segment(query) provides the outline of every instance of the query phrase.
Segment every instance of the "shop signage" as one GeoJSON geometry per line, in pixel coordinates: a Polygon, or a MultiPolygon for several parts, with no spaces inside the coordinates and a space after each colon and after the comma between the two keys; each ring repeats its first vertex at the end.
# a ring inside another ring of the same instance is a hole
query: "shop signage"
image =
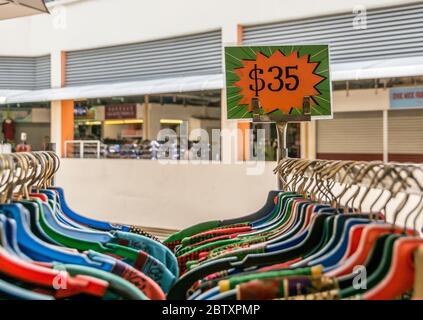
{"type": "Polygon", "coordinates": [[[4,121],[4,120],[8,118],[12,119],[17,123],[28,123],[32,122],[32,111],[31,109],[19,108],[20,109],[8,110],[0,111],[0,123],[4,121]]]}
{"type": "Polygon", "coordinates": [[[225,47],[225,54],[227,114],[228,119],[251,119],[257,107],[253,100],[259,101],[259,111],[261,115],[268,115],[272,120],[281,117],[287,119],[304,114],[304,98],[308,99],[310,110],[311,118],[332,118],[331,93],[331,86],[329,70],[329,49],[327,45],[287,45],[285,46],[247,46],[225,47]]]}
{"type": "Polygon", "coordinates": [[[117,104],[113,105],[109,105],[105,106],[105,120],[124,119],[136,119],[137,117],[136,110],[137,112],[136,104],[117,104]]]}
{"type": "Polygon", "coordinates": [[[423,87],[395,87],[390,89],[390,108],[396,109],[415,108],[423,108],[423,87]]]}

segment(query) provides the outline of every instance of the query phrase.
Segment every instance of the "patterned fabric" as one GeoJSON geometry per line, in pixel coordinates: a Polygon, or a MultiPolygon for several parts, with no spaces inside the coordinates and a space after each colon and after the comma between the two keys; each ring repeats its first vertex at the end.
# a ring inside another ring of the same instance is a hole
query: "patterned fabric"
{"type": "Polygon", "coordinates": [[[271,266],[263,267],[259,269],[259,272],[263,272],[277,270],[288,268],[293,264],[298,262],[302,260],[302,259],[303,258],[299,257],[283,263],[277,264],[271,266]]]}
{"type": "Polygon", "coordinates": [[[244,283],[237,286],[237,300],[265,300],[303,295],[336,289],[338,289],[338,287],[336,279],[322,276],[312,277],[303,276],[301,277],[292,277],[258,280],[254,280],[247,283],[244,283]]]}
{"type": "Polygon", "coordinates": [[[181,244],[181,242],[179,239],[178,241],[168,242],[164,242],[164,246],[165,245],[173,252],[177,251],[176,250],[176,247],[181,244]]]}
{"type": "Polygon", "coordinates": [[[277,278],[297,276],[318,276],[322,275],[323,270],[323,266],[318,266],[301,268],[291,269],[287,269],[276,271],[272,271],[260,273],[255,273],[244,275],[236,275],[231,277],[227,280],[223,280],[219,282],[219,286],[222,292],[229,290],[234,289],[240,284],[249,282],[253,280],[260,280],[277,278]]]}
{"type": "Polygon", "coordinates": [[[209,249],[203,249],[205,250],[200,250],[196,251],[177,257],[178,264],[180,273],[182,276],[187,270],[187,262],[197,260],[199,257],[200,253],[209,251],[207,250],[209,249]]]}
{"type": "Polygon", "coordinates": [[[337,290],[330,290],[328,291],[327,291],[315,293],[303,295],[294,296],[290,297],[278,298],[274,300],[340,300],[339,295],[339,291],[337,290]]]}
{"type": "Polygon", "coordinates": [[[132,267],[125,263],[117,260],[111,272],[119,276],[135,285],[138,288],[148,297],[153,300],[165,300],[165,295],[163,291],[158,284],[144,274],[132,267]]]}
{"type": "Polygon", "coordinates": [[[240,225],[236,225],[230,226],[223,228],[218,228],[204,232],[198,234],[191,237],[184,238],[182,241],[182,245],[185,246],[194,244],[208,239],[215,238],[222,235],[226,235],[230,234],[247,232],[252,230],[251,226],[247,224],[244,224],[240,225]]]}
{"type": "Polygon", "coordinates": [[[179,276],[178,262],[174,254],[165,246],[149,238],[140,235],[127,232],[115,231],[114,230],[113,235],[114,235],[113,242],[119,244],[127,246],[134,249],[141,250],[153,257],[162,263],[175,277],[179,276]]]}
{"type": "Polygon", "coordinates": [[[176,278],[161,262],[142,251],[140,251],[137,259],[134,264],[134,266],[136,269],[141,271],[155,281],[162,289],[165,293],[169,292],[169,291],[172,286],[176,281],[176,278]]]}
{"type": "Polygon", "coordinates": [[[145,231],[141,228],[137,226],[132,225],[128,225],[129,229],[128,232],[141,235],[154,240],[160,243],[162,242],[155,236],[145,231]]]}

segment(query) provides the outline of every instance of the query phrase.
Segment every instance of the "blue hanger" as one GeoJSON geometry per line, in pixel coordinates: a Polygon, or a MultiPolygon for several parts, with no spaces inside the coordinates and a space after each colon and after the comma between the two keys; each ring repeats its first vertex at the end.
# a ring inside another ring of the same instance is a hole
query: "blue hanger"
{"type": "Polygon", "coordinates": [[[357,225],[368,224],[372,220],[356,218],[358,219],[351,219],[346,222],[341,239],[338,243],[335,248],[334,248],[329,252],[325,255],[317,259],[310,261],[309,265],[315,265],[319,264],[324,266],[325,268],[336,265],[340,261],[344,255],[347,249],[349,240],[349,234],[352,227],[357,225]]]}
{"type": "Polygon", "coordinates": [[[299,262],[292,265],[293,268],[300,267],[304,267],[314,265],[309,262],[317,260],[329,252],[338,244],[342,237],[342,234],[345,230],[345,225],[348,220],[353,219],[352,216],[348,216],[344,214],[340,214],[333,217],[333,223],[331,235],[329,240],[324,246],[320,248],[314,253],[305,258],[299,262]]]}
{"type": "Polygon", "coordinates": [[[93,231],[77,229],[67,226],[58,221],[56,216],[53,213],[50,206],[46,203],[42,201],[42,206],[45,219],[50,226],[52,228],[58,232],[70,237],[73,238],[89,241],[91,242],[106,243],[112,240],[113,236],[109,233],[98,231],[93,231]]]}
{"type": "Polygon", "coordinates": [[[54,203],[52,206],[54,212],[58,220],[64,224],[78,229],[88,229],[84,226],[80,224],[79,224],[72,220],[64,214],[61,210],[60,206],[60,202],[58,198],[58,194],[53,190],[51,190],[43,189],[39,192],[47,196],[49,200],[50,201],[54,203]]]}
{"type": "Polygon", "coordinates": [[[76,264],[98,268],[108,271],[112,270],[113,264],[97,262],[90,260],[87,256],[77,253],[61,250],[51,245],[44,243],[40,240],[32,235],[24,215],[27,211],[20,203],[14,203],[12,204],[6,204],[0,205],[0,209],[10,218],[15,220],[17,228],[17,239],[20,247],[23,253],[35,261],[48,262],[58,262],[70,264],[76,264]]]}
{"type": "Polygon", "coordinates": [[[12,249],[15,254],[20,258],[27,261],[30,260],[20,249],[17,240],[17,229],[16,222],[12,219],[8,219],[3,215],[5,219],[5,224],[4,224],[6,236],[11,249],[12,249]]]}
{"type": "MultiPolygon", "coordinates": [[[[285,236],[283,235],[278,238],[273,239],[266,247],[266,251],[271,252],[287,249],[291,247],[293,247],[299,244],[306,238],[309,231],[308,227],[300,233],[295,235],[288,240],[286,241],[281,241],[281,237],[285,236]]],[[[314,208],[314,212],[323,213],[334,213],[334,209],[327,205],[318,205],[314,208]]]]}
{"type": "Polygon", "coordinates": [[[6,218],[4,215],[0,214],[0,243],[3,248],[9,253],[14,253],[14,251],[12,247],[9,242],[9,240],[7,236],[6,227],[6,218]]]}
{"type": "Polygon", "coordinates": [[[124,231],[129,231],[129,226],[111,224],[107,222],[100,221],[84,217],[78,214],[71,210],[66,201],[65,198],[63,189],[59,187],[52,187],[51,189],[56,191],[59,197],[60,206],[64,214],[68,217],[74,221],[86,226],[92,227],[92,228],[105,231],[117,230],[124,231]]]}

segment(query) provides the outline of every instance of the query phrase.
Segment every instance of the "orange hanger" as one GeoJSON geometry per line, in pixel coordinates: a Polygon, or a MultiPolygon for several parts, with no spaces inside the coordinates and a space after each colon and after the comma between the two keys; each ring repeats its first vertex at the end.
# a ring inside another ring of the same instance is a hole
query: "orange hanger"
{"type": "Polygon", "coordinates": [[[403,238],[397,240],[394,245],[394,250],[390,270],[386,277],[374,288],[363,295],[366,300],[391,300],[396,298],[413,288],[415,274],[414,255],[415,251],[423,244],[423,239],[417,238],[403,238]]]}

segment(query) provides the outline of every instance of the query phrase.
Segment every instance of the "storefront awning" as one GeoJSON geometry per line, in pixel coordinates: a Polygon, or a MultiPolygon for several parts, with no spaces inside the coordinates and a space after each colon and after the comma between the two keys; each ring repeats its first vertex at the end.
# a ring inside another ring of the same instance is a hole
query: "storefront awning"
{"type": "MultiPolygon", "coordinates": [[[[217,75],[205,75],[158,79],[121,83],[91,85],[75,87],[70,87],[29,91],[7,90],[0,90],[0,104],[9,104],[39,102],[46,102],[60,100],[117,97],[146,95],[172,93],[212,90],[218,90],[224,88],[224,79],[223,75],[215,74],[217,75]]],[[[407,57],[409,58],[393,59],[381,61],[355,62],[339,64],[333,64],[331,67],[331,75],[332,81],[358,80],[418,76],[423,76],[423,57],[407,57]]]]}
{"type": "Polygon", "coordinates": [[[176,93],[197,91],[214,90],[223,88],[223,75],[203,75],[201,76],[195,76],[171,78],[121,83],[92,85],[76,87],[70,87],[29,91],[0,91],[0,104],[13,104],[18,103],[43,102],[61,100],[98,98],[117,97],[145,95],[171,93],[176,93]]]}
{"type": "Polygon", "coordinates": [[[43,13],[48,13],[48,9],[47,9],[43,0],[0,0],[0,20],[2,20],[20,17],[33,15],[43,13]]]}
{"type": "Polygon", "coordinates": [[[331,75],[332,81],[360,80],[371,79],[393,78],[400,77],[423,76],[423,57],[409,57],[405,58],[389,59],[384,60],[360,62],[353,62],[331,65],[331,75]]]}

